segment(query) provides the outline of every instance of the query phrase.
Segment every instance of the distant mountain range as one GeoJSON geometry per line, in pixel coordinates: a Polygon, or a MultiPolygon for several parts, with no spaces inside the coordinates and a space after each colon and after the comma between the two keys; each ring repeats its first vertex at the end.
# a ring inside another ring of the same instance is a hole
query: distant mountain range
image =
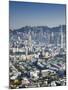
{"type": "Polygon", "coordinates": [[[63,36],[63,40],[65,44],[66,40],[66,25],[61,25],[63,26],[52,27],[52,28],[45,26],[33,26],[35,27],[27,26],[23,27],[19,29],[11,30],[10,28],[9,32],[10,36],[9,34],[10,42],[15,42],[21,39],[21,40],[25,40],[29,38],[30,34],[31,35],[31,39],[37,43],[39,43],[39,42],[47,44],[50,43],[57,45],[58,42],[60,45],[61,41],[61,30],[62,28],[63,36]]]}
{"type": "MultiPolygon", "coordinates": [[[[15,34],[18,32],[23,32],[24,34],[24,32],[28,33],[30,31],[37,32],[38,34],[39,31],[48,32],[60,32],[61,28],[61,26],[53,27],[51,28],[47,26],[32,26],[34,27],[28,26],[26,26],[21,28],[13,30],[10,29],[9,31],[11,34],[11,32],[15,34]]],[[[63,32],[66,32],[66,25],[62,25],[62,28],[63,32]]]]}

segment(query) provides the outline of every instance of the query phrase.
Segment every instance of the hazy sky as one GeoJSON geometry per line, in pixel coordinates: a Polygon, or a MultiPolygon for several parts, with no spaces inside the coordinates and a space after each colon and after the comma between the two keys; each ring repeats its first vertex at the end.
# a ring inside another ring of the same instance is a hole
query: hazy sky
{"type": "Polygon", "coordinates": [[[9,12],[10,22],[9,20],[10,26],[9,24],[10,29],[15,29],[20,28],[27,25],[28,26],[38,26],[36,25],[41,26],[39,25],[43,26],[41,25],[45,26],[43,25],[51,27],[56,26],[61,24],[65,24],[65,10],[66,6],[63,4],[59,5],[61,4],[46,4],[36,3],[20,2],[10,1],[9,6],[9,12]]]}

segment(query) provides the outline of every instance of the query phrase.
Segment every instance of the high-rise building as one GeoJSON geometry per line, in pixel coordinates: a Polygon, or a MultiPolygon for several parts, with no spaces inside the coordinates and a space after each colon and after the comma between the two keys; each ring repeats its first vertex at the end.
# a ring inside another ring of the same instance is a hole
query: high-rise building
{"type": "Polygon", "coordinates": [[[32,40],[30,31],[29,30],[28,37],[28,43],[29,51],[32,51],[32,40]]]}
{"type": "Polygon", "coordinates": [[[51,35],[51,43],[54,44],[54,32],[52,32],[51,35]]]}
{"type": "Polygon", "coordinates": [[[26,53],[25,51],[26,57],[28,54],[28,47],[26,46],[25,45],[25,49],[26,53]]]}
{"type": "Polygon", "coordinates": [[[25,40],[25,51],[26,57],[28,55],[28,51],[27,40],[25,40]]]}
{"type": "Polygon", "coordinates": [[[63,48],[63,29],[61,24],[60,30],[61,29],[60,33],[61,35],[61,48],[63,48]]]}

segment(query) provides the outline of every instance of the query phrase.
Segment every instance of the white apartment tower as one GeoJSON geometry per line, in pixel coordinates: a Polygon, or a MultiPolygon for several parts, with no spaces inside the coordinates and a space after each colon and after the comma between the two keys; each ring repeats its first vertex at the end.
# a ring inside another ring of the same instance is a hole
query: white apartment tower
{"type": "Polygon", "coordinates": [[[52,32],[51,35],[52,44],[54,44],[54,32],[52,32]]]}
{"type": "Polygon", "coordinates": [[[25,41],[25,52],[27,57],[28,53],[28,48],[27,43],[28,43],[26,39],[25,41]]]}
{"type": "Polygon", "coordinates": [[[29,30],[28,37],[28,45],[30,52],[32,49],[32,40],[30,31],[29,30]]]}
{"type": "Polygon", "coordinates": [[[60,31],[61,37],[61,48],[63,48],[63,31],[62,24],[60,29],[62,30],[60,31]]]}

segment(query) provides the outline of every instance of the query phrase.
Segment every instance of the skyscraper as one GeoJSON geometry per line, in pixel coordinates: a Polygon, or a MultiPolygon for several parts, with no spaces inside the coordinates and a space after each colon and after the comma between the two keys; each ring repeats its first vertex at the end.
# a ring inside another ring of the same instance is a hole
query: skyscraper
{"type": "Polygon", "coordinates": [[[52,32],[51,35],[51,43],[54,44],[54,32],[52,32]]]}
{"type": "Polygon", "coordinates": [[[32,40],[30,30],[28,33],[28,43],[29,51],[32,51],[32,40]]]}
{"type": "Polygon", "coordinates": [[[63,48],[63,28],[61,24],[60,30],[61,29],[60,33],[61,35],[61,48],[63,48]]]}

